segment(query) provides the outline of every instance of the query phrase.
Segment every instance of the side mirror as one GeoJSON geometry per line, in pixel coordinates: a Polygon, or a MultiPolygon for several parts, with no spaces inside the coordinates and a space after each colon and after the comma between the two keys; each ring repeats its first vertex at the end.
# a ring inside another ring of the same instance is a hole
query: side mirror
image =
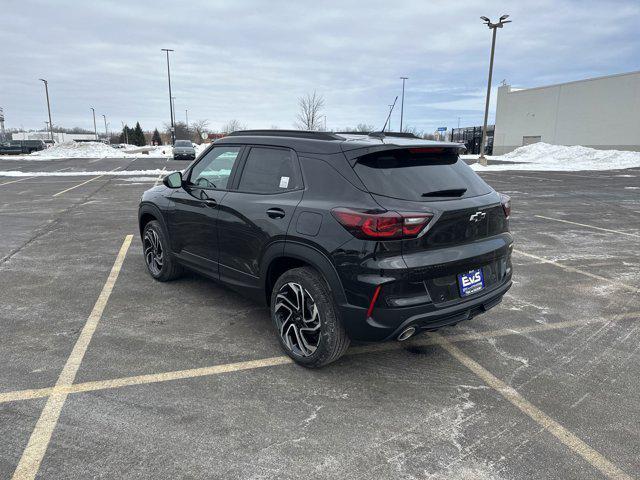
{"type": "Polygon", "coordinates": [[[172,189],[176,189],[182,187],[182,173],[178,171],[179,172],[174,172],[168,175],[163,178],[163,184],[167,187],[172,189]]]}

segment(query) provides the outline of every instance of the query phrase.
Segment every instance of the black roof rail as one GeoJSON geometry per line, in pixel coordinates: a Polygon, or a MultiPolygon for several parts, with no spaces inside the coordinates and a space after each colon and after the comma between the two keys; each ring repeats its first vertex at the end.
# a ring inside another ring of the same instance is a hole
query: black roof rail
{"type": "Polygon", "coordinates": [[[262,130],[243,130],[232,132],[226,136],[262,136],[300,138],[319,140],[344,140],[344,138],[329,132],[308,131],[300,130],[271,130],[266,129],[262,130]]]}
{"type": "Polygon", "coordinates": [[[421,138],[412,133],[404,132],[359,132],[357,131],[353,132],[349,132],[346,131],[342,132],[335,132],[336,134],[341,135],[356,135],[371,136],[377,138],[391,137],[408,138],[414,138],[419,139],[421,138]]]}

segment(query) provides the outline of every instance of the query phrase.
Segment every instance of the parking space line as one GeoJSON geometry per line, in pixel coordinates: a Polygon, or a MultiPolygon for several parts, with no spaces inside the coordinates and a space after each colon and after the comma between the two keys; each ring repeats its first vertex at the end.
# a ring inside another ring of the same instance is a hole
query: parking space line
{"type": "Polygon", "coordinates": [[[0,183],[0,186],[8,185],[11,184],[27,180],[32,179],[37,177],[33,176],[31,177],[26,177],[15,180],[9,181],[2,183],[0,183]]]}
{"type": "MultiPolygon", "coordinates": [[[[134,235],[127,235],[124,240],[108,277],[92,310],[55,385],[56,388],[65,387],[72,385],[86,351],[114,287],[134,235]]],[[[46,404],[35,426],[13,476],[13,480],[21,480],[34,479],[38,471],[49,444],[51,437],[59,418],[68,394],[54,392],[49,396],[46,404]]]]}
{"type": "Polygon", "coordinates": [[[437,333],[433,335],[440,338],[439,345],[488,385],[499,393],[507,400],[553,435],[560,441],[602,473],[609,478],[619,480],[631,480],[632,478],[601,454],[555,420],[527,400],[516,390],[499,379],[477,362],[467,355],[445,338],[437,333]]]}
{"type": "Polygon", "coordinates": [[[609,229],[595,226],[561,219],[539,215],[534,215],[535,217],[565,223],[580,226],[603,231],[611,233],[614,233],[640,238],[640,234],[638,234],[609,229]]]}
{"type": "MultiPolygon", "coordinates": [[[[174,371],[125,377],[107,380],[92,381],[59,387],[51,387],[0,393],[0,404],[10,402],[28,400],[45,397],[55,394],[70,394],[101,390],[113,389],[122,387],[163,382],[191,378],[202,377],[238,371],[249,370],[293,363],[289,357],[284,355],[269,358],[174,371]]],[[[539,324],[517,328],[506,328],[486,331],[448,335],[443,338],[452,343],[462,342],[562,329],[629,319],[640,319],[640,311],[636,311],[593,319],[587,321],[583,319],[539,324]]],[[[432,336],[428,336],[405,343],[390,342],[354,347],[346,352],[346,356],[387,351],[400,350],[407,345],[416,346],[438,345],[440,340],[432,336]]]]}
{"type": "MultiPolygon", "coordinates": [[[[105,176],[104,174],[92,178],[81,183],[54,194],[53,193],[52,197],[56,197],[88,183],[98,179],[105,176]]],[[[118,167],[109,171],[112,171],[110,172],[116,171],[124,167],[118,167]]]]}
{"type": "Polygon", "coordinates": [[[640,289],[627,284],[579,269],[562,264],[558,262],[541,257],[518,250],[514,249],[513,252],[521,255],[535,259],[543,263],[554,265],[567,271],[584,275],[594,279],[600,280],[619,287],[620,288],[636,293],[640,293],[640,289]]]}

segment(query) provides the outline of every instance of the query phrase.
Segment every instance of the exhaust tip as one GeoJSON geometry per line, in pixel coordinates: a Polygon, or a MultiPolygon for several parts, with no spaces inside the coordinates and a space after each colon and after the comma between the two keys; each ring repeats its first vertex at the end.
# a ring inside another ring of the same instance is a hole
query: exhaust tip
{"type": "Polygon", "coordinates": [[[397,338],[398,341],[402,341],[406,340],[412,336],[416,331],[416,327],[410,326],[401,332],[397,338]]]}

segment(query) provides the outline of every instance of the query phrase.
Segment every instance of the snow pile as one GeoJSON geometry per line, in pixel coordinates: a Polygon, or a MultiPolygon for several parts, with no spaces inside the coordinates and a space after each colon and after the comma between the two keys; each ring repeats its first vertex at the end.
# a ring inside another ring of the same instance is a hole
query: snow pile
{"type": "Polygon", "coordinates": [[[0,177],[62,177],[85,176],[141,176],[154,176],[165,175],[169,172],[163,169],[153,169],[151,170],[122,170],[100,171],[31,171],[27,172],[21,171],[0,171],[0,177]]]}
{"type": "Polygon", "coordinates": [[[203,144],[197,145],[195,146],[196,156],[197,157],[199,157],[202,152],[212,144],[210,143],[201,143],[203,144]]]}
{"type": "Polygon", "coordinates": [[[131,158],[131,156],[120,150],[100,142],[66,142],[54,146],[48,149],[32,153],[27,158],[37,157],[40,159],[79,158],[131,158]]]}
{"type": "MultiPolygon", "coordinates": [[[[565,171],[613,170],[640,167],[640,152],[609,150],[601,150],[580,146],[569,146],[555,145],[539,142],[534,144],[520,147],[509,153],[501,156],[488,156],[490,160],[517,162],[524,162],[515,164],[495,164],[484,167],[476,163],[471,165],[475,171],[518,170],[565,171]]],[[[472,158],[476,156],[466,156],[472,158]]]]}

